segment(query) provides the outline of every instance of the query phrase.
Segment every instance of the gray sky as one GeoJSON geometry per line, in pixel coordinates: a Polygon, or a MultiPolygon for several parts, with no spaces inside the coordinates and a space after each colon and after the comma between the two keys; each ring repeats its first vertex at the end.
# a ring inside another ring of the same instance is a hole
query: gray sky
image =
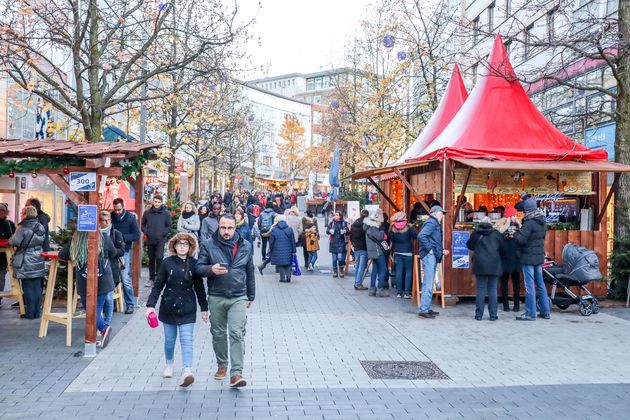
{"type": "Polygon", "coordinates": [[[242,19],[256,16],[256,22],[251,32],[258,39],[249,43],[247,49],[251,56],[252,64],[266,67],[269,71],[260,71],[251,75],[250,79],[296,72],[311,72],[336,66],[343,65],[343,58],[348,40],[353,36],[370,0],[262,0],[262,6],[256,15],[258,2],[254,0],[239,0],[240,15],[242,19]]]}

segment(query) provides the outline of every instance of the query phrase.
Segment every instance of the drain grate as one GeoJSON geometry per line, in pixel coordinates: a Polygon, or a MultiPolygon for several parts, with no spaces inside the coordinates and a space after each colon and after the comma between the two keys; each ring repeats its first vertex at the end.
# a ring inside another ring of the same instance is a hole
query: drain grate
{"type": "Polygon", "coordinates": [[[417,380],[451,380],[438,366],[431,362],[405,361],[360,361],[360,362],[370,379],[394,379],[417,380]]]}

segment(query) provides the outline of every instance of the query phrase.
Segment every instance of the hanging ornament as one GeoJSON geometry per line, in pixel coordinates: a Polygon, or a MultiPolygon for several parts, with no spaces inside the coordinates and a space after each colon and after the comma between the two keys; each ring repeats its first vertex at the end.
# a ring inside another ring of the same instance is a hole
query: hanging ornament
{"type": "Polygon", "coordinates": [[[402,51],[399,51],[397,54],[397,56],[398,60],[402,61],[406,60],[407,56],[406,52],[402,51]]]}
{"type": "Polygon", "coordinates": [[[332,100],[331,104],[332,108],[337,109],[339,108],[340,104],[338,100],[334,99],[335,100],[332,100]]]}
{"type": "Polygon", "coordinates": [[[31,174],[32,178],[37,178],[38,174],[36,172],[32,172],[31,174]]]}
{"type": "Polygon", "coordinates": [[[65,201],[65,205],[70,205],[70,203],[71,203],[69,199],[66,199],[65,201]]]}
{"type": "Polygon", "coordinates": [[[11,170],[8,174],[8,175],[10,178],[14,178],[15,177],[15,173],[11,170]]]}
{"type": "Polygon", "coordinates": [[[68,173],[69,175],[70,171],[68,167],[64,167],[63,169],[63,173],[67,175],[68,173]]]}
{"type": "Polygon", "coordinates": [[[166,3],[160,3],[159,6],[159,11],[162,12],[168,7],[168,4],[166,3]]]}
{"type": "Polygon", "coordinates": [[[395,38],[393,36],[389,35],[385,35],[383,39],[383,43],[384,47],[388,48],[388,49],[393,47],[395,42],[395,38]]]}
{"type": "Polygon", "coordinates": [[[252,115],[251,113],[248,117],[248,121],[250,122],[253,122],[255,117],[254,116],[253,112],[252,115]]]}
{"type": "Polygon", "coordinates": [[[126,177],[126,180],[129,182],[133,182],[134,180],[134,178],[130,175],[126,177]]]}

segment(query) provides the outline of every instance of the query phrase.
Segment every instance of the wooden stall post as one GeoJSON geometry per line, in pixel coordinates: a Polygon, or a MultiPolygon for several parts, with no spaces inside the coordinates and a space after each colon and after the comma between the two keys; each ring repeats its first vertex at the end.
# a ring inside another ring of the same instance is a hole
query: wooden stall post
{"type": "MultiPolygon", "coordinates": [[[[443,171],[443,189],[442,200],[445,212],[443,223],[443,241],[444,249],[452,251],[452,242],[453,220],[453,160],[446,158],[441,162],[443,171]]],[[[442,297],[447,290],[449,291],[453,290],[452,285],[452,254],[444,256],[442,260],[442,267],[443,271],[441,288],[443,293],[442,297]]]]}
{"type": "MultiPolygon", "coordinates": [[[[134,291],[134,295],[137,301],[139,294],[139,284],[141,275],[142,263],[142,252],[143,248],[142,239],[142,233],[140,240],[133,244],[131,262],[132,260],[132,283],[134,291]]],[[[140,173],[137,177],[134,184],[135,192],[135,209],[138,219],[138,223],[140,226],[144,210],[144,178],[143,173],[141,170],[140,173]]]]}
{"type": "Polygon", "coordinates": [[[368,181],[374,186],[381,195],[382,197],[386,199],[389,203],[396,211],[400,211],[400,209],[382,189],[371,177],[367,177],[368,181]]]}
{"type": "MultiPolygon", "coordinates": [[[[84,357],[96,357],[96,314],[98,290],[98,260],[99,252],[88,252],[87,267],[86,292],[86,322],[84,352],[84,357]]],[[[99,250],[100,233],[97,228],[97,231],[88,233],[88,249],[93,250],[99,250]]],[[[98,206],[100,195],[98,191],[89,192],[89,204],[98,206]]]]}

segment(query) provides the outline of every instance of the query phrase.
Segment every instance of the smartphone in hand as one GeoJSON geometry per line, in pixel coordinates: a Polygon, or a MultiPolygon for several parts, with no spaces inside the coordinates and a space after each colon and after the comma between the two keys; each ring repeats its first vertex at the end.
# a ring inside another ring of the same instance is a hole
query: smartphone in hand
{"type": "Polygon", "coordinates": [[[227,263],[219,263],[219,266],[225,269],[228,269],[229,267],[227,263]]]}

